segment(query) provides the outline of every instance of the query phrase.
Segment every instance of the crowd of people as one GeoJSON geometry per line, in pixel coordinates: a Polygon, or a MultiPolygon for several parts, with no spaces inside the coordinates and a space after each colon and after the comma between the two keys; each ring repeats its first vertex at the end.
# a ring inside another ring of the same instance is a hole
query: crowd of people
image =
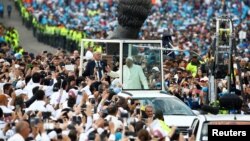
{"type": "MultiPolygon", "coordinates": [[[[24,52],[21,57],[15,56],[14,50],[6,42],[1,42],[1,48],[2,50],[0,63],[1,67],[0,84],[1,89],[0,100],[0,138],[3,140],[13,141],[20,140],[41,140],[45,141],[54,140],[108,140],[112,141],[124,139],[130,140],[138,138],[143,141],[154,139],[159,140],[165,140],[165,138],[176,138],[175,131],[175,127],[169,127],[164,122],[162,111],[154,111],[152,105],[147,105],[138,113],[136,109],[140,103],[138,100],[130,100],[117,96],[118,91],[114,88],[122,86],[117,82],[108,77],[109,71],[103,68],[105,64],[101,63],[98,69],[103,69],[102,76],[98,75],[95,64],[96,61],[101,61],[101,52],[93,52],[93,57],[88,61],[82,77],[78,77],[80,59],[79,53],[76,49],[72,54],[68,54],[62,50],[59,50],[55,53],[44,52],[35,56],[35,54],[24,52]],[[158,130],[159,124],[165,128],[164,132],[158,130]],[[95,65],[91,65],[93,61],[95,65]],[[153,128],[153,132],[149,131],[153,128]],[[113,89],[110,89],[111,85],[113,89]]],[[[130,65],[132,60],[130,59],[130,65]]]]}
{"type": "MultiPolygon", "coordinates": [[[[0,40],[1,44],[0,61],[0,139],[5,140],[57,140],[108,140],[112,141],[124,139],[128,140],[139,139],[140,141],[173,139],[175,128],[164,125],[167,129],[166,134],[161,134],[159,130],[151,129],[153,123],[157,122],[161,123],[164,119],[161,111],[154,111],[151,105],[146,105],[139,114],[135,111],[139,101],[135,100],[128,100],[115,94],[120,92],[122,85],[116,78],[120,76],[112,76],[111,71],[106,65],[101,63],[96,66],[96,62],[101,61],[101,52],[89,49],[85,69],[83,75],[79,77],[80,61],[79,53],[76,49],[69,54],[63,49],[70,48],[70,42],[66,47],[58,48],[57,52],[50,53],[45,51],[37,55],[23,50],[19,44],[19,36],[15,28],[0,27],[0,40]]],[[[241,75],[243,86],[242,90],[247,99],[245,110],[249,110],[250,104],[250,77],[249,64],[250,52],[249,48],[250,42],[249,30],[250,26],[249,6],[247,2],[235,0],[222,2],[218,0],[211,1],[207,0],[201,1],[183,1],[164,1],[157,3],[152,7],[152,13],[145,23],[140,34],[141,39],[161,39],[165,32],[172,34],[173,46],[187,51],[182,52],[175,50],[173,56],[164,55],[164,76],[166,89],[172,94],[180,98],[191,108],[196,109],[208,101],[208,73],[202,69],[202,65],[208,59],[207,52],[211,46],[212,38],[212,27],[210,23],[212,17],[222,13],[233,14],[237,19],[235,25],[237,36],[240,32],[246,32],[246,37],[237,40],[237,49],[240,55],[236,58],[240,63],[241,75]],[[190,55],[194,51],[199,55],[190,55]]],[[[97,1],[91,0],[87,2],[83,1],[50,1],[45,1],[25,1],[24,5],[37,19],[40,24],[58,26],[58,24],[70,29],[82,28],[89,38],[105,38],[107,34],[115,28],[115,11],[116,1],[97,1]]],[[[223,78],[218,84],[218,90],[221,96],[227,92],[227,82],[223,78]]],[[[236,88],[240,89],[240,79],[236,79],[236,88]]],[[[234,67],[235,74],[237,74],[238,67],[234,67]]],[[[128,59],[129,63],[134,59],[128,59]]],[[[48,33],[41,35],[44,37],[48,33]]],[[[65,45],[63,41],[60,45],[65,45]]],[[[45,42],[49,41],[41,39],[45,42]]]]}
{"type": "MultiPolygon", "coordinates": [[[[212,32],[212,23],[213,17],[224,15],[231,17],[234,21],[234,25],[238,31],[243,30],[248,31],[249,19],[249,1],[239,0],[232,1],[208,0],[199,1],[183,0],[180,1],[176,0],[164,0],[158,1],[153,5],[151,12],[141,29],[140,36],[141,39],[161,39],[165,33],[170,34],[174,36],[174,42],[179,44],[179,48],[198,50],[203,56],[210,46],[212,32]]],[[[116,21],[117,14],[116,9],[118,1],[112,0],[105,0],[65,1],[61,0],[55,1],[26,1],[20,2],[23,10],[21,10],[22,16],[29,21],[29,25],[35,27],[36,31],[41,29],[41,32],[44,32],[45,37],[41,37],[46,39],[46,36],[65,36],[66,40],[71,40],[79,42],[72,31],[79,31],[83,32],[82,37],[103,39],[107,37],[117,26],[117,19],[116,21]],[[52,28],[52,29],[43,27],[45,26],[54,27],[59,27],[59,30],[52,28]],[[62,31],[61,27],[65,27],[67,31],[62,31]],[[64,34],[66,32],[69,34],[64,34]]],[[[76,49],[75,45],[72,47],[72,43],[69,43],[65,48],[72,48],[76,49]]],[[[59,44],[52,46],[61,47],[64,45],[59,44]]],[[[48,40],[42,41],[48,44],[48,40]]],[[[249,31],[246,36],[249,37],[249,31]]]]}

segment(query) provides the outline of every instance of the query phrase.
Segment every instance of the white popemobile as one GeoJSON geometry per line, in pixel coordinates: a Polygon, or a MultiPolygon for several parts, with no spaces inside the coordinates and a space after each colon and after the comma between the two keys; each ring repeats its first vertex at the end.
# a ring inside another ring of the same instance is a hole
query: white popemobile
{"type": "MultiPolygon", "coordinates": [[[[118,96],[128,97],[140,100],[141,105],[144,106],[149,105],[153,106],[155,110],[160,109],[163,111],[164,117],[165,122],[170,126],[176,126],[179,130],[179,131],[187,133],[187,129],[192,126],[191,125],[193,121],[199,112],[191,110],[186,104],[176,97],[168,93],[165,89],[165,83],[163,75],[163,55],[162,40],[108,40],[86,39],[82,39],[81,45],[81,49],[80,70],[79,75],[82,75],[83,67],[84,46],[88,45],[88,43],[92,42],[96,44],[96,46],[102,46],[103,59],[109,60],[110,62],[115,61],[109,59],[118,56],[119,67],[118,71],[111,71],[109,75],[114,76],[119,76],[119,81],[124,86],[118,96]]],[[[108,64],[112,66],[112,64],[108,64]]]]}

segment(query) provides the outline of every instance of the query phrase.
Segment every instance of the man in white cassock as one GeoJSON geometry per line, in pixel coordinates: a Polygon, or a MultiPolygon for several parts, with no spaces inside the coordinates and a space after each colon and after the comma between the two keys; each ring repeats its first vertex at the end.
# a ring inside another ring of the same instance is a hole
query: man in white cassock
{"type": "Polygon", "coordinates": [[[131,57],[127,57],[126,59],[126,63],[123,67],[123,89],[148,89],[148,83],[141,66],[137,65],[133,63],[133,58],[131,57]]]}

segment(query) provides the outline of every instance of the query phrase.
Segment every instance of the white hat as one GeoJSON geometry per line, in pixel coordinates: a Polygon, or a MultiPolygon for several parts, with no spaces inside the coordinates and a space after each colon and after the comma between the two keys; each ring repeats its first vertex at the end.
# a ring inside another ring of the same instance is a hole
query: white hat
{"type": "Polygon", "coordinates": [[[20,96],[22,94],[27,95],[29,93],[27,91],[20,89],[16,90],[15,89],[16,96],[20,96]]]}
{"type": "Polygon", "coordinates": [[[4,59],[0,59],[0,63],[2,63],[6,61],[4,59]]]}
{"type": "Polygon", "coordinates": [[[129,60],[133,61],[133,58],[130,56],[126,58],[126,61],[129,60]]]}
{"type": "Polygon", "coordinates": [[[206,77],[201,78],[200,82],[201,81],[208,81],[209,80],[208,77],[204,76],[206,77]]]}
{"type": "Polygon", "coordinates": [[[245,61],[248,62],[249,60],[250,59],[246,57],[242,59],[245,61]]]}
{"type": "Polygon", "coordinates": [[[160,72],[159,68],[157,67],[153,67],[152,70],[154,70],[158,72],[160,72]]]}

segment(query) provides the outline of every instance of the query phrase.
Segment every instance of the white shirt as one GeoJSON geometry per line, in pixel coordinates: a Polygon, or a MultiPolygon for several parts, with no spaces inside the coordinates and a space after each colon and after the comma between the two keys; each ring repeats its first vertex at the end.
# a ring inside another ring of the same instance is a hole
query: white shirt
{"type": "Polygon", "coordinates": [[[3,105],[0,105],[1,110],[2,108],[3,113],[12,113],[13,111],[9,108],[3,105]]]}
{"type": "Polygon", "coordinates": [[[148,83],[141,66],[133,64],[134,65],[130,67],[130,68],[126,65],[123,66],[123,88],[126,89],[142,89],[141,85],[142,87],[142,84],[144,89],[148,89],[148,83]]]}
{"type": "Polygon", "coordinates": [[[24,89],[23,90],[27,92],[28,92],[28,96],[29,100],[33,95],[33,92],[32,91],[34,87],[41,86],[39,83],[28,83],[24,89]]]}
{"type": "Polygon", "coordinates": [[[38,83],[28,83],[27,85],[23,90],[28,93],[28,97],[29,99],[34,95],[32,89],[33,91],[33,88],[37,87],[37,86],[42,88],[42,89],[45,93],[46,96],[49,96],[53,90],[53,87],[51,86],[47,86],[41,85],[38,83]]]}
{"type": "Polygon", "coordinates": [[[49,136],[45,133],[40,134],[42,135],[38,134],[35,139],[37,141],[50,141],[50,140],[49,136]]]}
{"type": "Polygon", "coordinates": [[[64,90],[62,90],[62,93],[61,98],[59,98],[60,96],[60,92],[61,90],[57,91],[59,92],[55,92],[51,95],[50,104],[52,105],[61,104],[65,102],[68,98],[68,93],[64,90]]]}
{"type": "MultiPolygon", "coordinates": [[[[5,125],[6,125],[5,121],[0,120],[0,130],[4,129],[5,125]]],[[[0,137],[1,137],[1,136],[0,135],[0,137]]]]}
{"type": "Polygon", "coordinates": [[[18,133],[16,134],[7,140],[10,141],[25,141],[25,139],[18,133]]]}
{"type": "Polygon", "coordinates": [[[45,106],[46,103],[44,102],[46,101],[38,100],[34,102],[25,110],[28,111],[41,111],[43,112],[47,111],[46,107],[45,106]]]}

